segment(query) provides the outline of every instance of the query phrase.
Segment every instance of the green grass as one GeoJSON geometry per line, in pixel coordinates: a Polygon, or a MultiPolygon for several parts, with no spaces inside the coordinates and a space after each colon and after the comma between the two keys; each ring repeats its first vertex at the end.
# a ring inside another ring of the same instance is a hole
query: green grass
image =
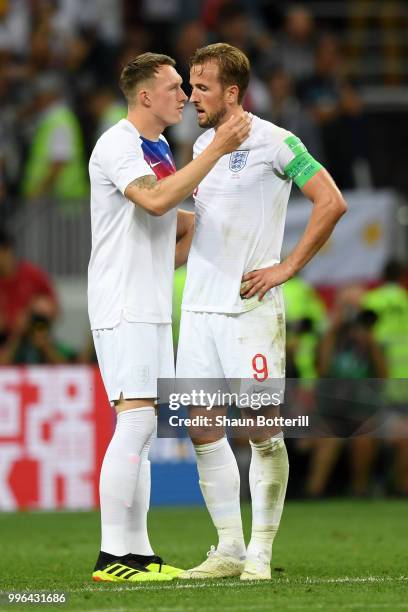
{"type": "MultiPolygon", "coordinates": [[[[0,606],[2,610],[42,609],[53,610],[140,610],[144,612],[185,612],[216,610],[247,612],[271,610],[321,610],[325,612],[340,610],[390,610],[408,609],[408,501],[339,501],[322,502],[291,502],[286,505],[280,531],[274,546],[273,573],[272,582],[243,584],[237,579],[218,581],[194,582],[176,581],[159,585],[123,586],[119,583],[109,584],[91,583],[90,575],[97,553],[99,538],[99,519],[97,513],[36,513],[0,514],[0,591],[52,590],[69,592],[69,603],[62,606],[0,606]]],[[[216,544],[215,532],[204,509],[198,508],[154,509],[150,513],[150,530],[156,551],[172,564],[187,567],[202,561],[211,544],[216,544]]],[[[247,536],[250,525],[250,509],[245,507],[244,515],[247,536]]]]}

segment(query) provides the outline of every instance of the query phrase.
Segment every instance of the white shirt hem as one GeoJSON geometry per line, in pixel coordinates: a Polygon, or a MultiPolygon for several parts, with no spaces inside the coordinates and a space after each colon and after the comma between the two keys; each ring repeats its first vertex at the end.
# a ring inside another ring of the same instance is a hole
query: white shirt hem
{"type": "Polygon", "coordinates": [[[232,307],[226,307],[202,305],[182,305],[181,309],[184,311],[216,313],[223,314],[240,314],[252,310],[256,308],[264,303],[264,301],[255,301],[251,303],[248,301],[247,305],[232,307]]]}

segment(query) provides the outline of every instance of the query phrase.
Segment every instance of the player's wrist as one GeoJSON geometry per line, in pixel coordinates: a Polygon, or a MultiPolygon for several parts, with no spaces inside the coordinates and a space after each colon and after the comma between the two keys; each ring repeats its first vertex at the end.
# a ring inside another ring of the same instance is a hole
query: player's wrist
{"type": "Polygon", "coordinates": [[[294,262],[288,258],[289,259],[282,261],[281,265],[284,271],[286,277],[287,277],[285,282],[293,277],[300,269],[300,265],[298,268],[295,263],[296,262],[294,262]]]}
{"type": "Polygon", "coordinates": [[[211,160],[215,163],[225,154],[226,154],[225,147],[224,148],[220,142],[219,144],[215,138],[208,146],[205,151],[206,152],[207,152],[211,160]]]}

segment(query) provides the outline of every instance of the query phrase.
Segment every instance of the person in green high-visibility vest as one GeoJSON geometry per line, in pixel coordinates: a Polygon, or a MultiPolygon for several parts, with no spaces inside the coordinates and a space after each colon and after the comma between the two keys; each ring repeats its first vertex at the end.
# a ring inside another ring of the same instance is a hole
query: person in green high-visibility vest
{"type": "Polygon", "coordinates": [[[42,74],[34,83],[34,104],[36,112],[36,123],[23,174],[22,189],[22,196],[28,200],[50,197],[57,202],[68,205],[86,198],[89,192],[83,140],[80,125],[75,114],[63,98],[62,84],[58,76],[52,73],[42,74]]]}
{"type": "Polygon", "coordinates": [[[184,286],[186,278],[186,273],[187,269],[185,265],[184,265],[179,268],[175,270],[173,286],[173,312],[172,316],[173,332],[173,340],[175,349],[177,348],[179,333],[181,313],[181,306],[184,286]]]}
{"type": "Polygon", "coordinates": [[[119,100],[115,91],[110,87],[101,86],[94,91],[88,99],[89,109],[94,118],[96,126],[94,137],[95,141],[108,129],[114,125],[120,120],[126,117],[127,113],[127,108],[123,101],[119,100]]]}
{"type": "Polygon", "coordinates": [[[316,378],[317,374],[316,365],[316,352],[319,336],[326,322],[326,310],[323,302],[313,287],[300,277],[296,276],[288,280],[283,286],[288,337],[288,349],[293,349],[293,358],[295,366],[300,378],[307,380],[316,378]]]}
{"type": "Polygon", "coordinates": [[[400,283],[402,279],[403,269],[397,261],[389,261],[385,267],[383,277],[384,281],[383,285],[366,293],[363,299],[363,307],[373,311],[378,315],[378,320],[374,328],[374,333],[377,340],[384,348],[388,364],[390,378],[408,378],[408,292],[400,283]]]}
{"type": "Polygon", "coordinates": [[[408,292],[402,285],[404,271],[403,267],[399,262],[392,260],[386,264],[383,275],[384,284],[378,288],[368,291],[363,298],[363,306],[377,313],[378,319],[373,331],[376,339],[382,346],[386,357],[389,374],[385,390],[388,403],[388,417],[389,429],[388,434],[396,451],[395,478],[395,490],[402,495],[408,495],[408,442],[407,438],[408,426],[408,292]]]}

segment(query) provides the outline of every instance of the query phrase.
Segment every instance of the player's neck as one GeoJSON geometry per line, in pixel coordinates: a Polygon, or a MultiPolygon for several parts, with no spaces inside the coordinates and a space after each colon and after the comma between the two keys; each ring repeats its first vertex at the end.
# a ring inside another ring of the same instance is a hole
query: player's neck
{"type": "Polygon", "coordinates": [[[158,141],[165,127],[162,123],[157,121],[157,118],[149,114],[145,114],[139,110],[137,111],[133,111],[129,109],[128,113],[127,118],[137,130],[141,136],[149,140],[154,141],[158,141]]]}
{"type": "Polygon", "coordinates": [[[222,118],[218,124],[215,129],[216,129],[225,123],[229,120],[231,116],[239,114],[243,112],[243,108],[242,105],[235,105],[237,106],[230,107],[222,118]]]}

